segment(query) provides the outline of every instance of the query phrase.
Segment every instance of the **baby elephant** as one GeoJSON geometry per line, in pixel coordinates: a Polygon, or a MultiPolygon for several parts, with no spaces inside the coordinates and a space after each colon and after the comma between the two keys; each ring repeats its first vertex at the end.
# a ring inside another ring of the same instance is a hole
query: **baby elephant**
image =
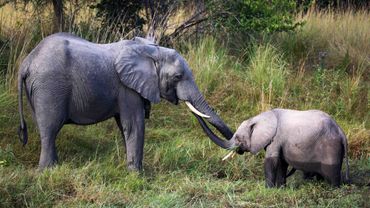
{"type": "MultiPolygon", "coordinates": [[[[349,180],[349,172],[347,150],[347,140],[345,135],[336,122],[327,114],[318,110],[313,110],[303,111],[283,109],[274,109],[260,114],[243,122],[239,127],[231,140],[226,141],[219,138],[203,125],[202,126],[205,132],[210,135],[213,141],[220,146],[227,149],[237,149],[238,154],[247,151],[255,154],[264,148],[266,152],[264,164],[265,178],[267,187],[278,187],[285,185],[288,165],[292,165],[293,169],[301,170],[305,173],[315,174],[320,177],[321,176],[334,186],[339,186],[341,179],[341,169],[343,157],[346,156],[346,180],[349,180]]],[[[201,124],[206,124],[198,119],[201,124]]]]}

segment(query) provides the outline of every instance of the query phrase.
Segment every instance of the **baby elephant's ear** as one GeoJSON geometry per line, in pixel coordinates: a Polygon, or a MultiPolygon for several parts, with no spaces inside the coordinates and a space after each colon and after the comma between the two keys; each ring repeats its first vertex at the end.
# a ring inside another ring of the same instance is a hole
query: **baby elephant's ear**
{"type": "Polygon", "coordinates": [[[149,45],[150,44],[155,45],[155,43],[150,40],[149,40],[145,38],[138,37],[134,37],[132,40],[136,42],[141,44],[145,44],[149,45]]]}
{"type": "Polygon", "coordinates": [[[158,59],[158,55],[159,51],[158,47],[150,45],[143,45],[135,44],[133,45],[125,46],[121,51],[115,61],[115,68],[122,83],[126,86],[136,91],[143,97],[153,103],[158,103],[160,100],[160,96],[158,70],[155,63],[158,59]]]}
{"type": "Polygon", "coordinates": [[[274,136],[275,136],[277,129],[277,119],[275,115],[272,111],[267,111],[253,118],[251,124],[253,124],[251,131],[251,140],[250,151],[253,155],[257,153],[271,143],[274,136]]]}

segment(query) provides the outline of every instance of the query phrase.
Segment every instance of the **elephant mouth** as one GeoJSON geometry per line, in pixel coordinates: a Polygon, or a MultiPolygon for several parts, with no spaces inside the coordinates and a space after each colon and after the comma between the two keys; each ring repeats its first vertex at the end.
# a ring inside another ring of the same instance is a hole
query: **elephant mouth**
{"type": "Polygon", "coordinates": [[[239,146],[239,147],[235,149],[235,152],[241,155],[245,153],[243,152],[248,152],[247,148],[244,148],[239,146]]]}
{"type": "Polygon", "coordinates": [[[172,104],[177,105],[178,105],[179,101],[179,100],[177,97],[176,99],[170,100],[169,100],[172,104]]]}
{"type": "Polygon", "coordinates": [[[165,99],[171,103],[175,105],[178,105],[179,101],[179,99],[176,94],[166,94],[162,93],[164,94],[160,96],[165,99]]]}

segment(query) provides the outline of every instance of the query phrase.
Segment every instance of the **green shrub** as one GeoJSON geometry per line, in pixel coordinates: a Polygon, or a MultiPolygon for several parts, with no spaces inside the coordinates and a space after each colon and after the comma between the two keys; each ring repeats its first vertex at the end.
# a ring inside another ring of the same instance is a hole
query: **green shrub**
{"type": "Polygon", "coordinates": [[[112,30],[126,31],[130,31],[134,29],[139,29],[137,30],[142,31],[143,25],[145,24],[145,20],[143,18],[140,14],[143,4],[141,1],[122,0],[118,1],[112,0],[103,0],[91,7],[97,9],[96,16],[102,20],[103,26],[112,30]],[[116,26],[113,28],[110,26],[112,25],[116,26]]]}
{"type": "Polygon", "coordinates": [[[294,13],[296,8],[296,4],[294,0],[264,0],[260,1],[248,0],[224,1],[220,0],[214,0],[209,2],[208,6],[210,11],[213,15],[215,26],[219,28],[226,28],[228,32],[245,32],[249,33],[254,32],[265,32],[269,33],[277,31],[288,31],[294,29],[297,25],[294,21],[294,13]]]}

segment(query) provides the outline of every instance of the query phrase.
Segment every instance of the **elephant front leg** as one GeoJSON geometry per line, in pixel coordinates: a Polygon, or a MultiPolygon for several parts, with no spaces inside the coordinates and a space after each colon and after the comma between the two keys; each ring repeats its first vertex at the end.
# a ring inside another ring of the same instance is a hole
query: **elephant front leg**
{"type": "Polygon", "coordinates": [[[287,173],[288,163],[283,159],[281,158],[278,160],[277,167],[276,182],[276,186],[279,187],[285,186],[286,182],[286,177],[287,173]]]}
{"type": "Polygon", "coordinates": [[[285,183],[285,174],[283,175],[284,170],[286,174],[286,171],[287,165],[283,167],[283,162],[280,153],[281,148],[279,143],[272,143],[266,147],[266,152],[264,164],[264,168],[266,184],[266,187],[270,188],[272,187],[276,187],[276,185],[282,185],[282,183],[285,183]]]}
{"type": "Polygon", "coordinates": [[[144,121],[145,115],[144,105],[140,96],[136,92],[133,92],[126,94],[125,99],[120,102],[121,107],[120,112],[120,123],[122,126],[123,133],[125,141],[126,151],[126,159],[128,170],[138,171],[142,170],[143,151],[144,145],[144,139],[145,125],[144,121]]]}
{"type": "Polygon", "coordinates": [[[271,187],[275,187],[276,183],[276,178],[278,165],[279,159],[278,157],[266,157],[264,163],[264,169],[265,175],[266,187],[271,188],[271,187]]]}
{"type": "Polygon", "coordinates": [[[130,125],[130,127],[125,129],[124,133],[125,137],[126,153],[126,159],[128,170],[138,171],[142,170],[143,151],[144,145],[144,122],[140,122],[130,125]]]}

